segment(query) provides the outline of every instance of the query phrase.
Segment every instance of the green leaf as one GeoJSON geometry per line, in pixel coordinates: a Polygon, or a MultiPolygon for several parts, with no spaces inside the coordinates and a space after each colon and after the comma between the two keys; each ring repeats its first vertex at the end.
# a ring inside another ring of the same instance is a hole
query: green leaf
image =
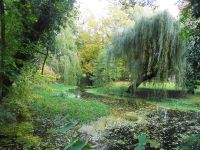
{"type": "Polygon", "coordinates": [[[73,140],[66,144],[66,147],[65,145],[64,150],[67,150],[71,148],[78,140],[77,136],[76,138],[73,139],[73,140]]]}
{"type": "Polygon", "coordinates": [[[144,146],[139,144],[137,147],[136,146],[134,150],[144,150],[144,146]]]}
{"type": "Polygon", "coordinates": [[[147,141],[147,138],[145,134],[141,134],[138,138],[139,142],[139,144],[144,145],[142,146],[146,145],[147,141]]]}
{"type": "Polygon", "coordinates": [[[55,121],[55,124],[58,125],[67,120],[70,120],[68,115],[66,115],[66,116],[60,119],[59,117],[58,120],[55,121]]]}
{"type": "Polygon", "coordinates": [[[74,143],[70,149],[71,150],[83,150],[84,146],[85,148],[86,143],[83,141],[78,140],[76,143],[74,143]]]}
{"type": "Polygon", "coordinates": [[[61,133],[64,133],[68,131],[74,127],[74,124],[72,123],[70,123],[68,124],[59,130],[61,133]]]}
{"type": "Polygon", "coordinates": [[[86,142],[82,141],[81,142],[78,138],[74,138],[72,141],[65,146],[64,150],[83,150],[83,148],[88,144],[86,142]]]}

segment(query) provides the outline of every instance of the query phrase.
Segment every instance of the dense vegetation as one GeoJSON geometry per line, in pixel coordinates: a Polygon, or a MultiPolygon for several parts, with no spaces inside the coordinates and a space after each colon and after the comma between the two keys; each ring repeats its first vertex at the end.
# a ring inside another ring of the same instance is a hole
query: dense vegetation
{"type": "Polygon", "coordinates": [[[178,1],[180,12],[179,17],[173,18],[169,12],[158,10],[157,0],[148,1],[140,0],[110,0],[106,16],[97,19],[93,14],[81,14],[79,3],[74,0],[0,0],[0,149],[7,150],[13,149],[38,150],[46,149],[50,150],[59,149],[73,150],[106,149],[138,150],[149,149],[155,150],[164,149],[196,150],[200,149],[200,119],[199,115],[200,109],[200,24],[199,20],[200,14],[199,10],[200,2],[196,0],[186,1],[178,1]]]}
{"type": "Polygon", "coordinates": [[[142,17],[139,21],[135,23],[133,27],[130,27],[121,33],[116,34],[113,38],[111,48],[111,52],[109,53],[114,53],[115,57],[123,57],[127,59],[128,65],[129,70],[131,74],[131,79],[135,82],[133,86],[137,88],[141,83],[145,81],[150,80],[155,77],[159,77],[163,81],[171,75],[177,75],[176,77],[177,81],[182,74],[184,67],[184,61],[183,57],[184,53],[184,47],[182,42],[179,36],[180,32],[180,28],[178,24],[175,19],[166,12],[162,12],[152,17],[142,17]]]}

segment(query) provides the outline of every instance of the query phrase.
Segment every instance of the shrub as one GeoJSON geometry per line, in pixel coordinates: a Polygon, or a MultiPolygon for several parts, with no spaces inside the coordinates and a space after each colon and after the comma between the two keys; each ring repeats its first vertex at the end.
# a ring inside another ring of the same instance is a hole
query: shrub
{"type": "Polygon", "coordinates": [[[0,106],[0,121],[1,119],[0,128],[0,149],[19,149],[17,148],[24,149],[29,149],[38,146],[40,142],[40,139],[36,136],[33,135],[34,130],[32,125],[30,107],[30,103],[32,100],[32,95],[31,91],[33,87],[33,82],[32,82],[34,77],[32,74],[32,70],[29,68],[27,68],[23,70],[21,74],[18,78],[13,84],[10,90],[10,93],[3,101],[0,106]]]}

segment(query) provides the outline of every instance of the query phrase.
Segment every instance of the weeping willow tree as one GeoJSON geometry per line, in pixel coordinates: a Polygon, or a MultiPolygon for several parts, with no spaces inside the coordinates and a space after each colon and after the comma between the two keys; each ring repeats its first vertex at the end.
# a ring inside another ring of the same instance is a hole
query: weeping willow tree
{"type": "Polygon", "coordinates": [[[66,27],[60,30],[62,31],[56,36],[56,43],[55,47],[56,49],[56,53],[52,58],[48,64],[52,67],[55,72],[60,75],[60,79],[66,84],[71,85],[75,85],[79,84],[79,80],[81,73],[81,71],[79,59],[77,51],[77,49],[74,37],[73,29],[68,25],[66,25],[66,27]]]}
{"type": "Polygon", "coordinates": [[[131,80],[133,84],[129,87],[128,91],[133,92],[141,83],[145,81],[150,80],[155,77],[163,81],[164,80],[171,75],[176,75],[176,79],[180,82],[182,76],[184,65],[184,45],[179,36],[180,32],[180,27],[178,21],[174,18],[166,11],[164,11],[150,17],[143,17],[133,26],[129,27],[121,32],[115,33],[113,36],[111,45],[109,47],[109,54],[110,54],[117,58],[122,58],[126,59],[128,63],[127,65],[131,75],[131,80]]]}
{"type": "Polygon", "coordinates": [[[56,65],[58,71],[60,75],[62,81],[66,84],[71,85],[75,85],[79,84],[79,79],[81,74],[81,70],[78,57],[76,52],[69,52],[68,55],[64,55],[60,57],[57,61],[58,61],[56,65]]]}

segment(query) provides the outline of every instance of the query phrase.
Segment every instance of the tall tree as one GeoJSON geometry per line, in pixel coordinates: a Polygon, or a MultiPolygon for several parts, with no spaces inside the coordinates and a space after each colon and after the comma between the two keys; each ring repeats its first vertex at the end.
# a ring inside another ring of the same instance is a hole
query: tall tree
{"type": "Polygon", "coordinates": [[[4,88],[3,82],[4,78],[3,80],[3,75],[5,70],[4,69],[4,62],[5,60],[4,59],[6,50],[5,47],[6,49],[5,45],[6,47],[5,42],[5,16],[4,1],[2,0],[0,0],[0,23],[1,27],[0,34],[1,38],[0,36],[0,100],[2,99],[3,95],[3,86],[4,88]]]}
{"type": "Polygon", "coordinates": [[[100,28],[99,23],[95,18],[94,16],[90,16],[87,22],[81,26],[80,25],[77,41],[78,53],[80,60],[80,64],[83,71],[83,76],[82,80],[87,84],[92,86],[93,82],[91,79],[93,77],[95,69],[95,63],[101,50],[103,49],[102,38],[103,38],[101,32],[100,28]]]}
{"type": "Polygon", "coordinates": [[[126,62],[126,61],[122,59],[117,61],[112,60],[112,61],[107,62],[107,57],[105,49],[106,45],[111,41],[112,33],[118,30],[122,30],[128,26],[134,24],[134,21],[129,18],[129,14],[122,10],[120,5],[116,4],[111,4],[108,9],[108,15],[100,20],[100,29],[102,41],[103,48],[95,62],[95,66],[94,75],[92,79],[94,82],[95,86],[101,86],[106,84],[114,80],[118,80],[122,79],[127,78],[129,74],[128,73],[126,66],[125,68],[126,62]]]}
{"type": "MultiPolygon", "coordinates": [[[[4,69],[2,75],[2,67],[1,70],[1,81],[0,88],[4,92],[0,92],[4,95],[8,94],[8,89],[12,84],[17,76],[20,72],[24,65],[31,62],[33,63],[37,53],[44,54],[43,50],[45,51],[52,45],[47,44],[48,39],[44,37],[51,37],[53,40],[57,33],[66,21],[70,21],[69,17],[73,15],[74,5],[75,0],[57,0],[59,1],[51,0],[47,0],[43,1],[37,0],[24,0],[14,1],[6,0],[0,2],[5,5],[1,5],[1,27],[1,35],[5,36],[7,52],[6,57],[1,53],[1,58],[4,56],[4,69]],[[6,30],[4,27],[4,18],[5,18],[6,22],[6,30]],[[3,6],[5,6],[6,10],[2,10],[3,6]],[[42,46],[42,50],[38,48],[42,46]]],[[[5,44],[1,36],[1,51],[3,54],[2,48],[5,44]]]]}
{"type": "Polygon", "coordinates": [[[196,0],[191,0],[190,2],[186,1],[182,4],[183,9],[184,8],[181,14],[181,19],[185,27],[182,33],[183,37],[187,39],[188,46],[187,47],[187,62],[186,81],[186,85],[189,93],[194,93],[196,88],[200,85],[200,37],[200,20],[199,22],[200,14],[200,1],[196,0]]]}
{"type": "Polygon", "coordinates": [[[60,76],[60,80],[66,84],[71,85],[76,85],[79,83],[80,73],[81,75],[81,70],[78,56],[77,51],[76,41],[74,32],[76,31],[76,28],[74,24],[72,28],[68,25],[65,26],[65,27],[61,29],[60,33],[56,36],[56,41],[55,45],[56,53],[49,60],[48,65],[53,68],[54,72],[58,74],[60,76]]]}
{"type": "Polygon", "coordinates": [[[128,60],[128,67],[130,72],[132,76],[132,81],[135,83],[129,87],[129,92],[133,92],[134,89],[138,87],[141,83],[145,81],[150,80],[154,77],[158,76],[162,80],[166,79],[170,75],[178,74],[175,79],[179,79],[182,75],[184,61],[183,57],[185,53],[183,43],[179,36],[180,32],[179,24],[168,12],[164,11],[155,15],[151,17],[144,17],[139,21],[135,23],[135,25],[123,31],[124,32],[117,33],[113,36],[112,43],[110,46],[110,54],[113,54],[115,57],[120,58],[122,57],[128,60]]]}

